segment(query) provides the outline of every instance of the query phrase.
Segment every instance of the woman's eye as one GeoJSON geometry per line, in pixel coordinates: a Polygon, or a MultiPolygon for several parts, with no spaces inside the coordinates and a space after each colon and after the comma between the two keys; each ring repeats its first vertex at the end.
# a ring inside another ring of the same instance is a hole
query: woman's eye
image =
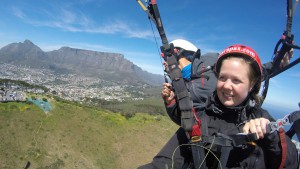
{"type": "Polygon", "coordinates": [[[222,81],[226,81],[226,78],[223,76],[219,76],[218,80],[222,81]]]}
{"type": "Polygon", "coordinates": [[[238,79],[233,79],[233,83],[237,84],[242,82],[238,79]]]}

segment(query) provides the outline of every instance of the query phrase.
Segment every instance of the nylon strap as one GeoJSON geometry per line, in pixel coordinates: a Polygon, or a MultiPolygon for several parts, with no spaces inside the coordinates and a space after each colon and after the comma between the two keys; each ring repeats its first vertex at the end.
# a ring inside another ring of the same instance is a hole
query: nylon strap
{"type": "Polygon", "coordinates": [[[176,58],[175,59],[174,47],[169,44],[165,33],[160,15],[156,1],[157,0],[152,0],[148,7],[149,11],[144,7],[142,3],[138,0],[138,2],[143,9],[148,15],[154,21],[162,41],[161,51],[163,52],[165,57],[168,64],[169,72],[168,72],[173,85],[179,106],[179,108],[182,112],[181,117],[181,122],[182,126],[187,132],[192,131],[193,127],[193,115],[192,110],[193,104],[186,86],[181,74],[181,71],[178,66],[178,62],[176,58]]]}
{"type": "Polygon", "coordinates": [[[280,128],[279,131],[280,140],[282,149],[282,158],[281,163],[279,169],[283,169],[286,159],[287,153],[287,147],[285,135],[285,132],[283,128],[280,128]]]}
{"type": "MultiPolygon", "coordinates": [[[[193,130],[193,118],[194,116],[192,111],[193,105],[193,104],[188,91],[186,87],[185,83],[182,77],[181,70],[179,69],[177,60],[174,54],[170,54],[166,49],[162,49],[162,51],[166,51],[165,55],[169,55],[167,59],[170,77],[172,81],[172,84],[175,90],[174,91],[178,101],[179,107],[182,113],[181,114],[181,125],[185,130],[185,131],[189,132],[193,130]]],[[[169,50],[173,50],[173,46],[171,46],[169,50]]]]}
{"type": "Polygon", "coordinates": [[[202,125],[200,120],[196,114],[196,113],[195,109],[192,109],[195,121],[192,122],[194,122],[192,128],[193,126],[193,130],[189,132],[190,140],[190,141],[192,144],[191,148],[192,150],[192,154],[194,166],[194,168],[199,169],[206,169],[206,162],[204,158],[205,158],[205,153],[204,148],[202,148],[204,145],[202,139],[202,134],[200,129],[201,125],[202,125]],[[195,144],[197,145],[192,145],[195,144]]]}

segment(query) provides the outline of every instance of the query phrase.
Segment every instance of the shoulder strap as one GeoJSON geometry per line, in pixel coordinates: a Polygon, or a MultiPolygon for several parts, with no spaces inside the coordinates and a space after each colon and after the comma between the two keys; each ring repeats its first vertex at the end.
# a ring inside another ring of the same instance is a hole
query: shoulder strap
{"type": "MultiPolygon", "coordinates": [[[[193,105],[192,101],[190,97],[184,81],[182,77],[181,72],[178,66],[178,63],[174,55],[175,54],[167,53],[169,49],[162,49],[162,51],[165,51],[165,57],[166,55],[168,56],[167,61],[169,70],[169,74],[172,81],[172,84],[175,90],[175,95],[176,95],[180,110],[181,110],[181,124],[185,131],[192,131],[193,121],[192,123],[193,116],[192,109],[193,105]]],[[[171,45],[171,49],[173,48],[171,45]]]]}

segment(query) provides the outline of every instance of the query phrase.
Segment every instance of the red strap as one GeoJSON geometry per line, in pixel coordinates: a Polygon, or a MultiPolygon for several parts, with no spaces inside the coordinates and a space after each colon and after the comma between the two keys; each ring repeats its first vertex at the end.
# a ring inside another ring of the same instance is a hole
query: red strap
{"type": "MultiPolygon", "coordinates": [[[[202,86],[206,85],[205,84],[203,76],[201,79],[202,86]]],[[[203,65],[201,71],[202,72],[201,74],[202,76],[205,68],[203,65]]]]}
{"type": "Polygon", "coordinates": [[[285,133],[283,128],[280,128],[279,130],[279,134],[281,143],[282,151],[282,158],[281,163],[279,169],[283,169],[286,159],[287,153],[287,146],[286,142],[285,133]]]}
{"type": "Polygon", "coordinates": [[[199,118],[197,117],[195,109],[193,107],[192,111],[194,115],[195,119],[197,123],[193,125],[193,129],[190,133],[189,131],[189,134],[191,138],[195,136],[199,136],[198,137],[202,136],[201,129],[200,131],[201,123],[201,122],[199,118]]]}

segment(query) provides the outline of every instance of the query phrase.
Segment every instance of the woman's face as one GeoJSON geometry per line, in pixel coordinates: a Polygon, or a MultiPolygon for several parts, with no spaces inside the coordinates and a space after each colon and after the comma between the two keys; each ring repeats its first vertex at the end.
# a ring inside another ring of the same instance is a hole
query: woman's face
{"type": "Polygon", "coordinates": [[[219,99],[223,105],[229,107],[236,106],[242,103],[248,95],[254,84],[254,83],[250,82],[249,75],[249,73],[250,65],[246,63],[243,59],[239,58],[231,57],[224,60],[223,61],[220,70],[220,71],[217,84],[217,95],[219,99]]]}

